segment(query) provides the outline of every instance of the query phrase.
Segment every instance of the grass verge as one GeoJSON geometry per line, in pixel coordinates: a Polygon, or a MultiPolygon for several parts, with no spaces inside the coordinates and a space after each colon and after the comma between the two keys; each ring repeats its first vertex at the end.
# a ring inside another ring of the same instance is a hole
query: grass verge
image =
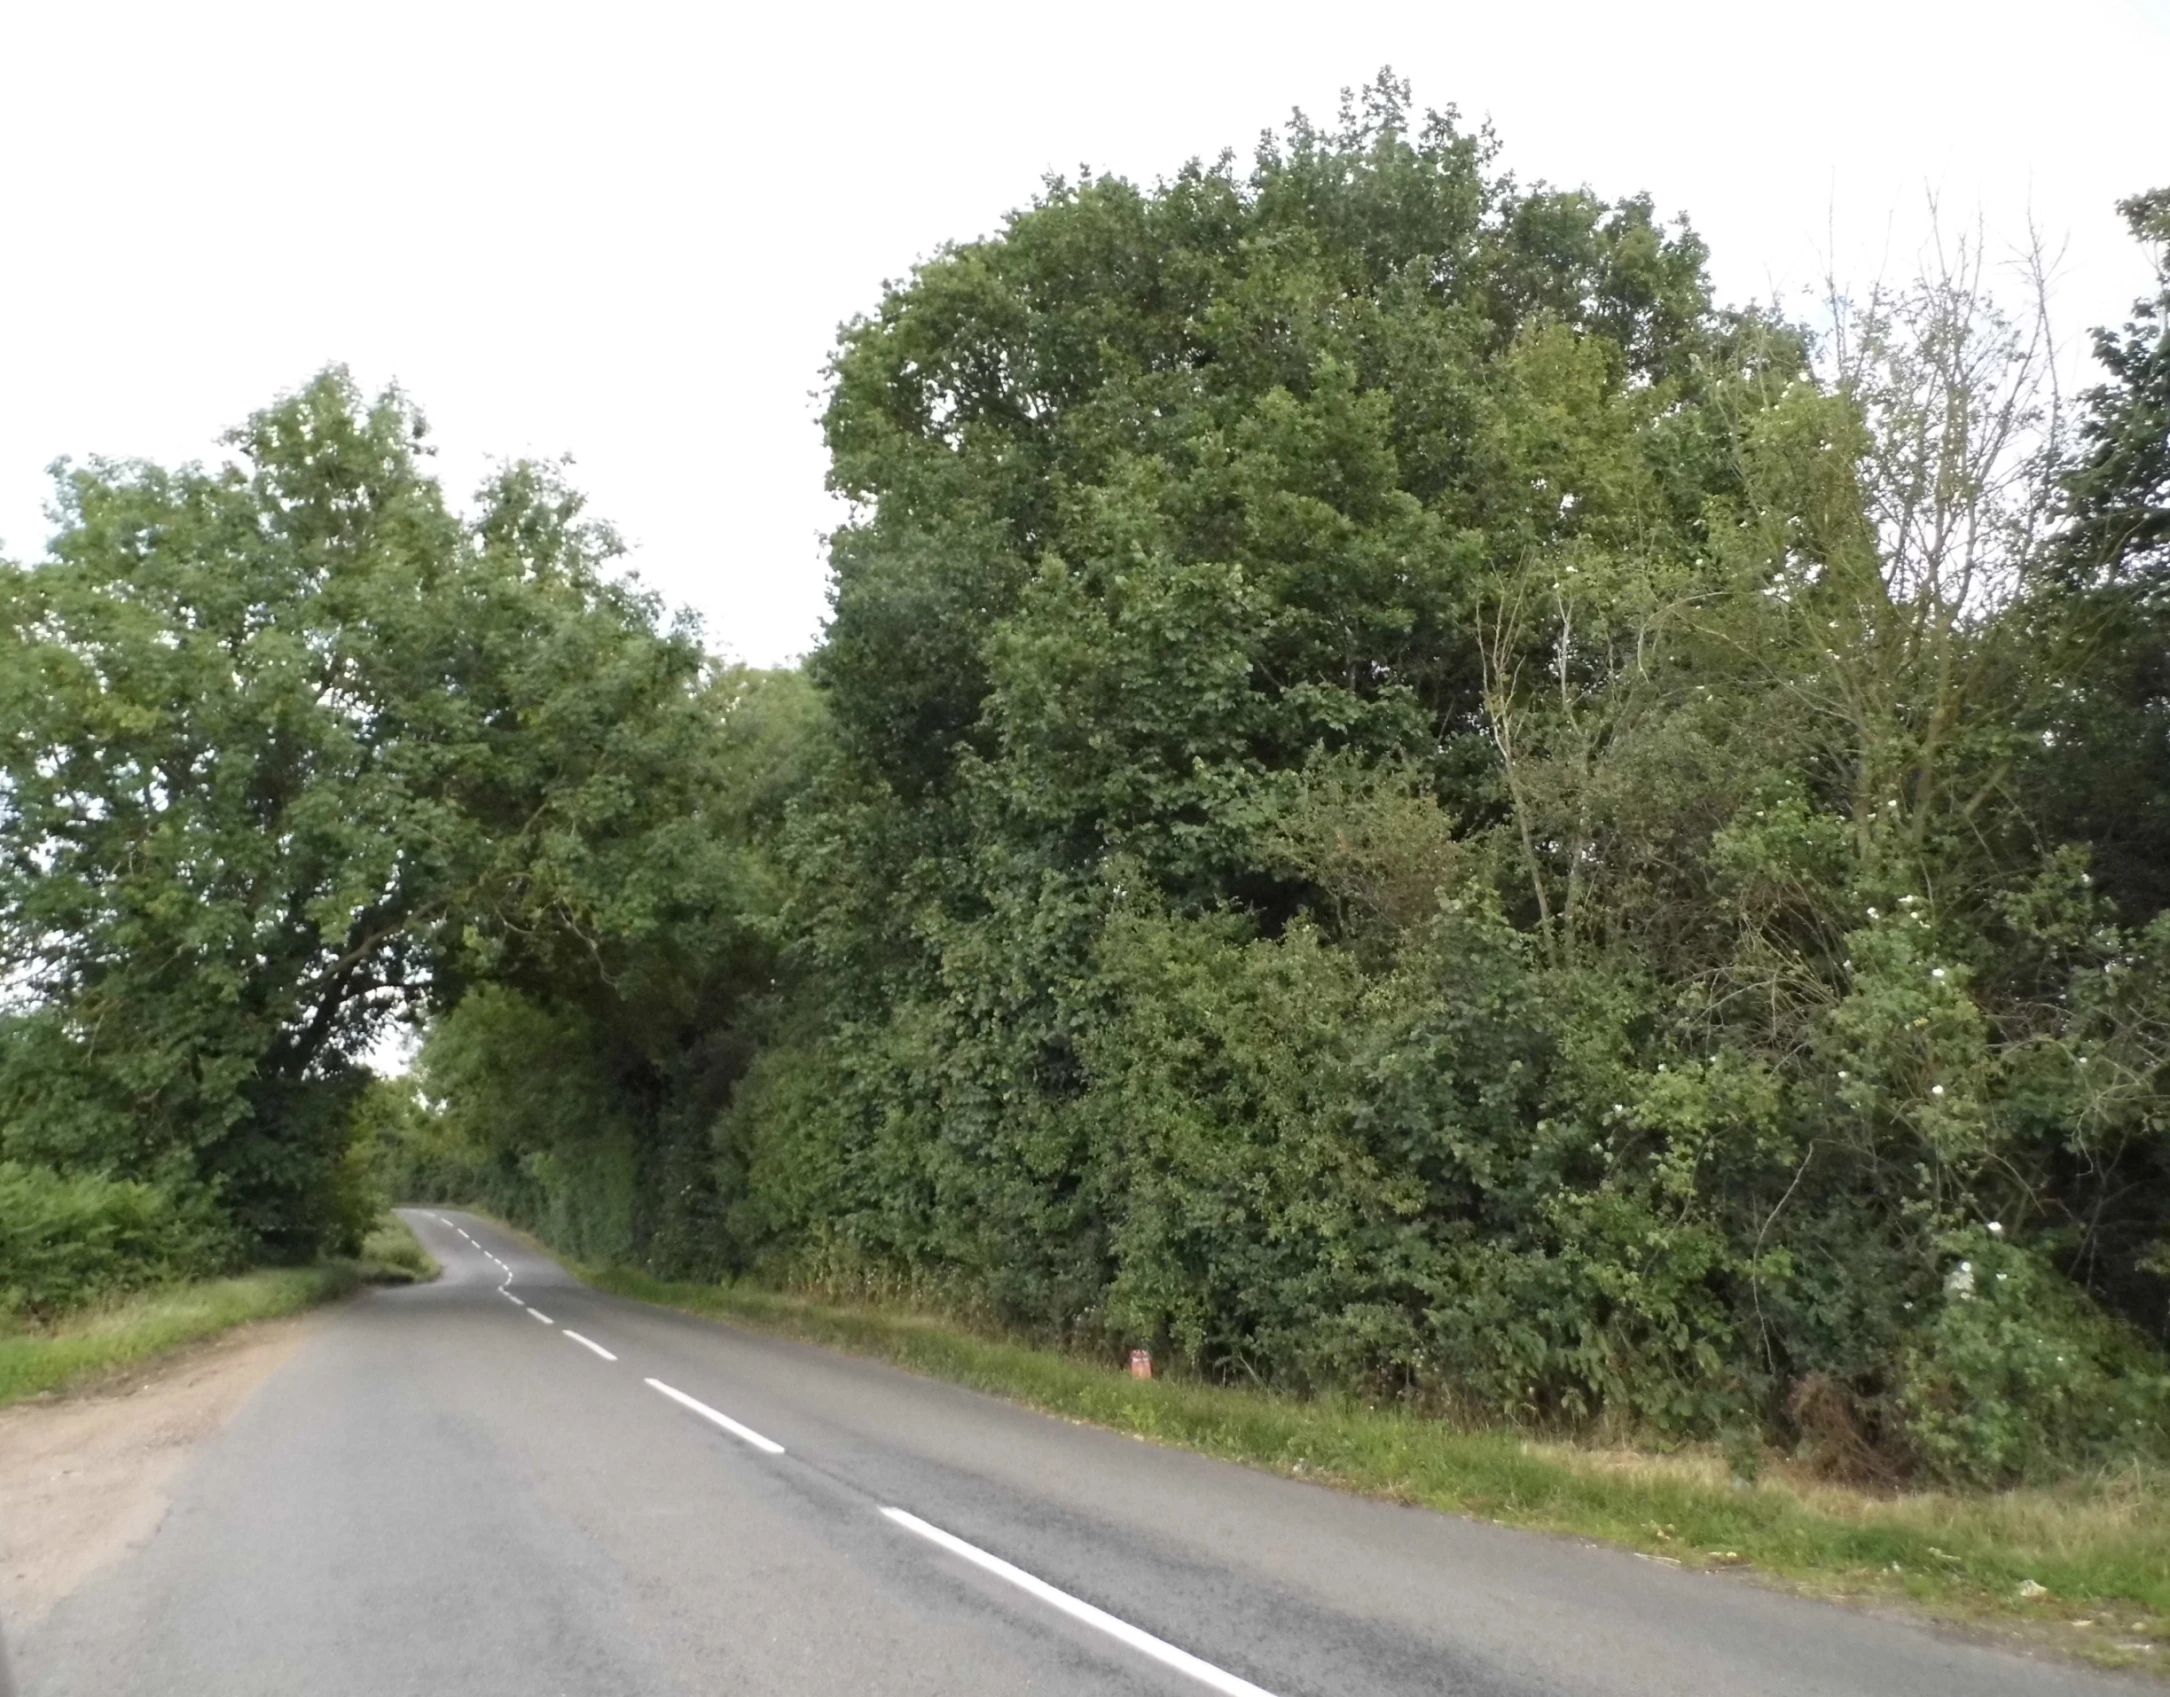
{"type": "Polygon", "coordinates": [[[347,1264],[271,1269],[139,1293],[73,1314],[49,1325],[0,1339],[0,1407],[45,1392],[69,1389],[178,1348],[203,1341],[242,1324],[292,1313],[352,1290],[360,1280],[355,1265],[347,1264]]]}
{"type": "Polygon", "coordinates": [[[78,1388],[185,1346],[202,1343],[242,1324],[291,1314],[350,1292],[363,1283],[406,1283],[434,1279],[441,1270],[403,1223],[389,1213],[370,1234],[359,1258],[304,1267],[259,1269],[242,1275],[138,1292],[0,1338],[0,1408],[39,1394],[78,1388]]]}
{"type": "Polygon", "coordinates": [[[404,1221],[392,1212],[385,1212],[363,1242],[357,1267],[360,1278],[373,1283],[406,1283],[434,1281],[442,1272],[440,1264],[430,1255],[404,1221]]]}
{"type": "Polygon", "coordinates": [[[1771,1470],[1756,1484],[1739,1484],[1715,1453],[1652,1454],[1531,1441],[1510,1432],[1475,1430],[1349,1400],[1307,1400],[1177,1380],[1138,1381],[1095,1361],[974,1334],[928,1316],[824,1303],[742,1286],[672,1285],[626,1269],[580,1269],[591,1284],[614,1293],[833,1346],[1114,1430],[1382,1498],[1621,1545],[1672,1565],[1745,1569],[1795,1590],[1836,1600],[1886,1606],[2106,1664],[2170,1676],[2170,1479],[2143,1471],[2096,1476],[2051,1489],[1981,1495],[1935,1492],[1876,1497],[1771,1470]]]}

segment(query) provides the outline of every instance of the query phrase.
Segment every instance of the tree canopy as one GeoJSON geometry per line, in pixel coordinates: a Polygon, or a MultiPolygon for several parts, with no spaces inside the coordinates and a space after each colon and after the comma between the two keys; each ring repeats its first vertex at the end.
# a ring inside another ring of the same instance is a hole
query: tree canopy
{"type": "Polygon", "coordinates": [[[0,1028],[0,1117],[8,1157],[212,1190],[246,1236],[279,1253],[303,1254],[351,1229],[336,1179],[363,1057],[392,1016],[450,1006],[470,976],[573,946],[624,896],[601,861],[614,830],[668,818],[704,660],[693,638],[656,629],[656,607],[605,574],[616,545],[546,467],[509,467],[482,492],[474,520],[456,518],[425,469],[422,419],[395,394],[368,403],[335,371],[258,415],[230,438],[237,461],[217,471],[95,464],[66,472],[51,560],[0,574],[0,905],[15,1012],[0,1028]]]}

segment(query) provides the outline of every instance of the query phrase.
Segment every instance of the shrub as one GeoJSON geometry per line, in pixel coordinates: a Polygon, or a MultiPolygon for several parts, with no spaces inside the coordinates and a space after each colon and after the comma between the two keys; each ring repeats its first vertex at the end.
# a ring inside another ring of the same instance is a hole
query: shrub
{"type": "Polygon", "coordinates": [[[1902,1402],[1913,1439],[1934,1472],[1963,1483],[2000,1486],[2135,1452],[2170,1453],[2170,1373],[2130,1330],[2096,1310],[2075,1287],[1988,1227],[1948,1233],[1942,1244],[1950,1260],[1943,1304],[1908,1354],[1902,1402]]]}
{"type": "Polygon", "coordinates": [[[225,1271],[234,1264],[238,1245],[206,1196],[90,1175],[68,1175],[12,1162],[0,1162],[0,1310],[35,1317],[49,1316],[125,1290],[225,1271]]]}

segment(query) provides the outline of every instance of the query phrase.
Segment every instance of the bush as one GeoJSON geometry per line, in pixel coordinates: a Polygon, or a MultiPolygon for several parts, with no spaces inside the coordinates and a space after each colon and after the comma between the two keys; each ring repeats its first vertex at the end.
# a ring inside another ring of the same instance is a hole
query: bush
{"type": "Polygon", "coordinates": [[[154,1185],[55,1172],[12,1162],[0,1162],[0,1311],[42,1318],[127,1290],[227,1271],[238,1259],[235,1238],[205,1195],[185,1195],[154,1185]]]}
{"type": "Polygon", "coordinates": [[[1951,1263],[1941,1307],[1909,1354],[1903,1402],[1913,1438],[1933,1471],[1958,1482],[1993,1486],[2047,1477],[2065,1470],[2135,1453],[2170,1454],[2170,1375],[2136,1335],[2096,1310],[2071,1284],[1987,1227],[1950,1233],[1943,1242],[1951,1263]]]}

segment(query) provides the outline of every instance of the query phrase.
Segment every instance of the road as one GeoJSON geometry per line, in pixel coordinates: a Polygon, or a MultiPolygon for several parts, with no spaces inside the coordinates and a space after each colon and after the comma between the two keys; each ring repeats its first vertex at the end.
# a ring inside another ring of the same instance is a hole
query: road
{"type": "Polygon", "coordinates": [[[599,1294],[472,1215],[407,1214],[446,1273],[435,1285],[372,1292],[339,1311],[207,1446],[184,1477],[158,1535],[63,1602],[16,1648],[23,1697],[347,1697],[456,1692],[469,1697],[1049,1693],[1326,1697],[1330,1694],[1770,1694],[1774,1697],[2048,1697],[2133,1691],[2131,1685],[1579,1544],[1359,1499],[1062,1421],[884,1367],[599,1294]]]}

